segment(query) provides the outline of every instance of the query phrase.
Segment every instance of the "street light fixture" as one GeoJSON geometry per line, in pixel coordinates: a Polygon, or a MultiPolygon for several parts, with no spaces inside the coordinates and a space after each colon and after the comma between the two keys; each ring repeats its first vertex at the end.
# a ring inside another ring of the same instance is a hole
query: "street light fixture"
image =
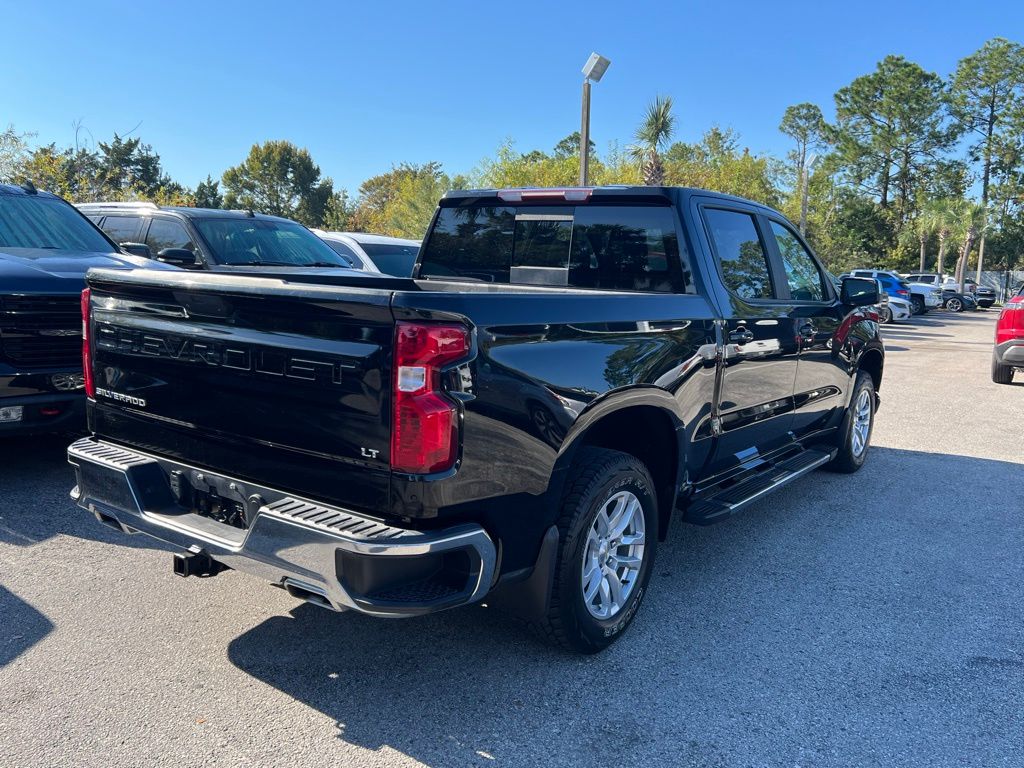
{"type": "Polygon", "coordinates": [[[599,82],[610,65],[610,60],[596,53],[592,53],[582,70],[584,76],[582,100],[582,113],[580,137],[580,186],[588,185],[589,159],[590,95],[591,82],[599,82]]]}

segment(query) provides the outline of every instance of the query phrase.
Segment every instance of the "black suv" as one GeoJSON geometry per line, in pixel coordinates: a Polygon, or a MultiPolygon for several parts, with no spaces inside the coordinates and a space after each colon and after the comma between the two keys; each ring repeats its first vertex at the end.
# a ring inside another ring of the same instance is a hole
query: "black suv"
{"type": "Polygon", "coordinates": [[[0,184],[0,436],[82,429],[85,425],[85,384],[82,368],[82,339],[81,298],[87,271],[94,266],[122,270],[141,266],[178,271],[120,251],[118,247],[67,202],[52,194],[36,190],[32,185],[19,186],[0,184]]]}
{"type": "Polygon", "coordinates": [[[148,202],[125,203],[86,203],[77,205],[78,209],[124,249],[182,268],[230,271],[238,267],[318,267],[345,268],[351,265],[305,227],[288,219],[245,211],[164,206],[148,202]]]}

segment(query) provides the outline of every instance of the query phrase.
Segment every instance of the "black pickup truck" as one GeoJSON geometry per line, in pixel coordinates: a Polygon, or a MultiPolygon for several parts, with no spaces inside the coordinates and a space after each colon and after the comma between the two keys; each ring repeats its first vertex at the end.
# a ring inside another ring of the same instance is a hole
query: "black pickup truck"
{"type": "Polygon", "coordinates": [[[411,279],[358,275],[290,276],[91,271],[86,302],[90,436],[70,445],[77,503],[114,528],[149,534],[178,548],[174,569],[181,575],[211,575],[227,567],[248,572],[320,606],[387,617],[410,616],[487,599],[522,614],[548,638],[576,651],[595,652],[613,642],[631,622],[646,590],[657,546],[675,515],[695,524],[713,523],[818,466],[853,472],[865,461],[883,368],[874,280],[833,280],[785,217],[761,205],[696,189],[624,188],[458,191],[441,200],[411,279]]]}

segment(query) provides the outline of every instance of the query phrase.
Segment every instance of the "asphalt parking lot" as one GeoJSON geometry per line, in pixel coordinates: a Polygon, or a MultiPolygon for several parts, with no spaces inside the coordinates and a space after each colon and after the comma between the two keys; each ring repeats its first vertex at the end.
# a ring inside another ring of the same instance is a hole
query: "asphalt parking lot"
{"type": "Polygon", "coordinates": [[[125,537],[99,525],[68,501],[71,473],[63,457],[65,438],[0,444],[0,766],[406,766],[621,766],[1021,766],[1024,744],[1024,386],[997,386],[988,377],[994,312],[930,315],[884,331],[889,351],[869,465],[853,477],[817,472],[718,527],[677,526],[662,549],[649,596],[629,635],[601,656],[580,658],[538,644],[512,620],[484,606],[399,622],[328,613],[237,573],[184,581],[171,573],[170,555],[147,540],[125,537]]]}

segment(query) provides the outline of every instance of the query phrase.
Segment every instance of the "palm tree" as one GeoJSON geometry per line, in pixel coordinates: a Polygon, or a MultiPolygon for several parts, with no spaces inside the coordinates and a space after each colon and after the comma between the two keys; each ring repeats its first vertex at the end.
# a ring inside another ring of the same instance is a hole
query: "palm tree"
{"type": "Polygon", "coordinates": [[[987,217],[987,208],[984,204],[976,203],[965,199],[957,202],[956,215],[954,222],[955,232],[960,242],[959,255],[955,272],[955,278],[959,285],[961,293],[965,292],[966,288],[965,284],[968,259],[971,251],[978,238],[985,232],[987,217]]]}
{"type": "Polygon", "coordinates": [[[635,135],[637,143],[630,148],[630,154],[640,165],[644,184],[650,186],[659,186],[665,183],[664,167],[659,152],[666,146],[672,135],[676,118],[671,114],[672,104],[671,97],[658,96],[649,107],[646,115],[635,135]]]}
{"type": "Polygon", "coordinates": [[[932,201],[926,207],[921,217],[925,220],[926,226],[936,233],[939,244],[936,267],[936,272],[941,276],[943,272],[945,256],[952,236],[957,228],[958,211],[961,201],[947,198],[932,201]]]}
{"type": "Polygon", "coordinates": [[[927,242],[930,237],[936,230],[935,222],[929,215],[926,207],[903,233],[904,237],[902,239],[909,243],[911,239],[918,244],[920,256],[919,263],[919,271],[923,273],[926,269],[926,250],[927,242]]]}

